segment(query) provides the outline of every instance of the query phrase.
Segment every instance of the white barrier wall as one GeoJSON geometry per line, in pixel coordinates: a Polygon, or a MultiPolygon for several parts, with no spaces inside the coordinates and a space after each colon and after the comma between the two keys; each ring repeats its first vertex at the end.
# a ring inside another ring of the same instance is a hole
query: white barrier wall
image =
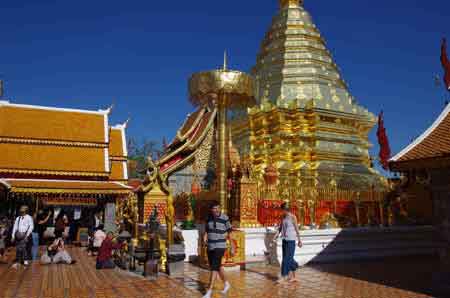
{"type": "MultiPolygon", "coordinates": [[[[310,230],[301,231],[303,245],[302,249],[297,248],[295,258],[301,266],[309,262],[332,262],[355,259],[370,259],[391,256],[426,255],[436,254],[443,243],[437,237],[436,228],[429,226],[422,226],[418,227],[361,228],[345,229],[310,230]]],[[[275,228],[251,228],[242,230],[246,233],[245,240],[246,262],[267,262],[276,263],[281,262],[282,253],[281,240],[279,240],[275,246],[272,241],[275,232],[275,228]]],[[[186,249],[186,262],[198,255],[199,230],[183,231],[186,249]]]]}

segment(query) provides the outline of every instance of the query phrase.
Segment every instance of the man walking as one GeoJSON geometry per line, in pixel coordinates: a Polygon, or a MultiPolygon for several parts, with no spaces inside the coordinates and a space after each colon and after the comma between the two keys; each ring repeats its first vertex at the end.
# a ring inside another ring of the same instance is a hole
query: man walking
{"type": "Polygon", "coordinates": [[[15,242],[16,248],[16,263],[12,267],[17,270],[19,264],[23,263],[26,267],[28,264],[28,256],[27,243],[32,232],[34,228],[33,218],[28,214],[28,206],[20,206],[19,215],[16,219],[14,224],[11,239],[12,237],[12,242],[15,242]]]}
{"type": "Polygon", "coordinates": [[[207,244],[208,254],[208,259],[211,271],[210,284],[207,292],[203,298],[211,298],[212,292],[218,275],[224,283],[224,288],[221,294],[226,294],[231,286],[227,280],[224,273],[224,269],[222,265],[222,259],[225,253],[226,247],[226,241],[227,237],[230,238],[230,234],[232,231],[232,227],[228,216],[222,213],[220,209],[220,205],[218,202],[214,202],[210,207],[210,214],[206,222],[205,233],[202,241],[207,244]]]}

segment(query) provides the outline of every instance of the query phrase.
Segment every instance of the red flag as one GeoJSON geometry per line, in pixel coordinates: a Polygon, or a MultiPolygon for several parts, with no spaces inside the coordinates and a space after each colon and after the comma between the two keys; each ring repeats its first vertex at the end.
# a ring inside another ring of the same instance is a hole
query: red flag
{"type": "Polygon", "coordinates": [[[441,63],[444,69],[445,74],[444,75],[444,82],[447,89],[448,90],[450,91],[450,61],[447,54],[447,43],[445,38],[443,38],[441,48],[441,63]]]}
{"type": "Polygon", "coordinates": [[[379,114],[378,121],[378,128],[377,132],[378,142],[380,146],[379,159],[383,169],[388,170],[389,166],[389,160],[391,156],[391,151],[388,138],[386,132],[386,130],[384,126],[383,111],[379,114]]]}

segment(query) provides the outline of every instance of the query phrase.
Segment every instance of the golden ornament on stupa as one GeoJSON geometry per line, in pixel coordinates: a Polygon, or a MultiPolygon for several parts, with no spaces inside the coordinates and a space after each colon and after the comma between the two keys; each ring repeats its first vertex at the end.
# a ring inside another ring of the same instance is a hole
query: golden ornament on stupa
{"type": "Polygon", "coordinates": [[[250,106],[255,102],[253,80],[249,75],[243,72],[227,69],[227,58],[225,52],[223,68],[215,70],[197,73],[193,74],[189,80],[189,97],[194,106],[213,106],[218,111],[217,126],[217,146],[218,154],[217,169],[218,189],[220,201],[222,208],[227,212],[227,179],[229,156],[227,118],[227,114],[230,109],[243,108],[250,106]]]}
{"type": "Polygon", "coordinates": [[[275,166],[271,163],[265,168],[265,169],[263,177],[264,177],[264,180],[267,185],[276,185],[278,180],[278,172],[275,166]]]}

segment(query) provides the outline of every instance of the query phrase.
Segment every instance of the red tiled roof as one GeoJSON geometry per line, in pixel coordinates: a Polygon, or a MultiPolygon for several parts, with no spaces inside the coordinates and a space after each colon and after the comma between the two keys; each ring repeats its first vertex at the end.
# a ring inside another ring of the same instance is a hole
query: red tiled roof
{"type": "Polygon", "coordinates": [[[391,159],[390,162],[394,163],[422,159],[440,157],[450,155],[450,103],[433,124],[418,138],[411,144],[391,159]]]}
{"type": "Polygon", "coordinates": [[[185,121],[179,130],[178,130],[176,135],[173,141],[170,143],[169,148],[174,147],[187,139],[192,133],[196,128],[204,115],[207,111],[207,109],[203,107],[201,107],[191,114],[189,114],[185,121]]]}
{"type": "Polygon", "coordinates": [[[176,170],[194,157],[194,152],[202,143],[206,137],[209,130],[213,127],[217,112],[216,110],[209,111],[208,109],[202,107],[203,111],[200,118],[195,121],[195,125],[190,129],[190,133],[185,140],[161,157],[156,163],[160,168],[163,174],[168,174],[176,170]]]}

